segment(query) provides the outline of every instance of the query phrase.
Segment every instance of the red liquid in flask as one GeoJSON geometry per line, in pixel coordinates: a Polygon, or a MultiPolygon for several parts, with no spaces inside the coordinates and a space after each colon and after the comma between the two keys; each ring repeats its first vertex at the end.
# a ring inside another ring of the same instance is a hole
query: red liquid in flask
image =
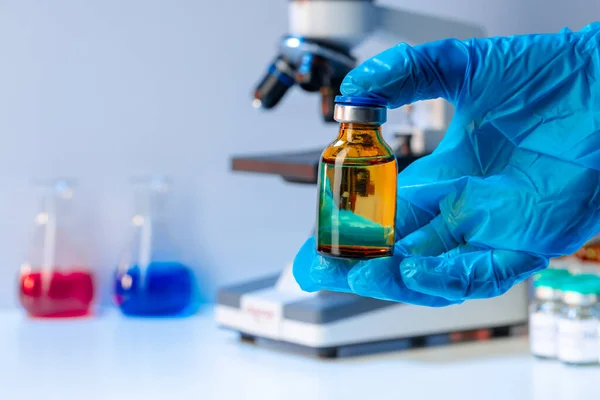
{"type": "Polygon", "coordinates": [[[23,306],[32,317],[60,318],[84,316],[90,314],[94,293],[94,285],[92,272],[84,268],[78,268],[65,271],[52,270],[47,272],[38,270],[34,272],[22,273],[20,277],[20,300],[23,306]]]}

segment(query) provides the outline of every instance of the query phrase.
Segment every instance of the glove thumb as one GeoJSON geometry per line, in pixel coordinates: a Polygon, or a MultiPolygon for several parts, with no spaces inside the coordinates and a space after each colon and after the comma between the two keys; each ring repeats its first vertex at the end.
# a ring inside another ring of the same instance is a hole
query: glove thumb
{"type": "Polygon", "coordinates": [[[448,39],[412,47],[403,43],[389,49],[367,60],[353,70],[346,76],[341,85],[342,95],[353,96],[375,97],[386,101],[389,108],[395,108],[422,100],[434,99],[441,97],[453,104],[464,82],[467,70],[470,66],[470,48],[474,42],[470,41],[465,42],[454,39],[448,39]]]}

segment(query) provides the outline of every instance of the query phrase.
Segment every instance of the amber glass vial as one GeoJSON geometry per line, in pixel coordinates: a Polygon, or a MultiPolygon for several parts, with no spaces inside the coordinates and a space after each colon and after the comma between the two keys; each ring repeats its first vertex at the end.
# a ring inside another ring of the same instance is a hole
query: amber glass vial
{"type": "Polygon", "coordinates": [[[397,176],[397,164],[395,155],[383,139],[381,133],[381,126],[386,120],[386,109],[385,104],[375,99],[337,96],[334,117],[340,124],[338,136],[322,153],[319,169],[319,186],[316,240],[318,252],[324,255],[343,258],[364,259],[388,256],[393,255],[395,231],[397,176]]]}

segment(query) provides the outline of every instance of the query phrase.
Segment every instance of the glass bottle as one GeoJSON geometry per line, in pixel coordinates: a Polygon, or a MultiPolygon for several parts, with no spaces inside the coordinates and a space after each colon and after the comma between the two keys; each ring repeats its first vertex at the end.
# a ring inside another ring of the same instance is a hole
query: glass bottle
{"type": "Polygon", "coordinates": [[[318,252],[324,255],[344,258],[365,259],[392,255],[395,239],[396,196],[397,180],[397,164],[395,154],[382,138],[381,126],[386,120],[386,104],[374,99],[336,96],[335,118],[340,124],[338,137],[323,151],[319,167],[317,227],[316,238],[318,252]]]}
{"type": "Polygon", "coordinates": [[[589,365],[598,363],[597,334],[598,317],[596,306],[598,298],[598,285],[596,281],[588,276],[575,276],[564,285],[562,299],[564,305],[558,323],[558,345],[557,356],[559,360],[566,364],[575,365],[589,365]]]}
{"type": "MultiPolygon", "coordinates": [[[[557,323],[562,311],[561,293],[560,289],[561,285],[561,277],[556,274],[546,274],[536,278],[534,283],[535,293],[535,299],[530,306],[529,321],[529,334],[530,350],[533,355],[539,358],[555,358],[557,351],[557,323]]],[[[568,275],[568,273],[562,277],[563,281],[568,275]]],[[[547,272],[551,272],[553,270],[546,270],[547,272]]]]}
{"type": "Polygon", "coordinates": [[[93,274],[74,243],[78,236],[72,209],[74,183],[63,178],[35,184],[39,192],[39,208],[35,220],[34,234],[28,253],[27,261],[21,265],[19,281],[19,296],[20,302],[30,316],[54,318],[84,316],[90,314],[95,292],[93,274]]]}
{"type": "Polygon", "coordinates": [[[131,220],[132,238],[115,272],[114,293],[115,302],[125,315],[152,316],[175,315],[187,311],[193,301],[194,279],[192,271],[178,260],[178,252],[171,238],[168,225],[167,200],[172,186],[166,177],[137,178],[132,181],[135,209],[131,220]]]}

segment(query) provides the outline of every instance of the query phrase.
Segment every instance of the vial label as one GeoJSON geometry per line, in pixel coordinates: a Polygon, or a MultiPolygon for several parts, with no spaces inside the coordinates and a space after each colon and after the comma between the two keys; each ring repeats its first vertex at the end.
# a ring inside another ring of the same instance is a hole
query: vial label
{"type": "Polygon", "coordinates": [[[557,318],[550,314],[538,312],[530,314],[530,350],[532,354],[542,357],[556,357],[557,347],[557,318]]]}
{"type": "Polygon", "coordinates": [[[598,361],[598,323],[594,320],[572,320],[560,319],[558,322],[558,358],[562,361],[572,363],[591,363],[598,361]]]}

